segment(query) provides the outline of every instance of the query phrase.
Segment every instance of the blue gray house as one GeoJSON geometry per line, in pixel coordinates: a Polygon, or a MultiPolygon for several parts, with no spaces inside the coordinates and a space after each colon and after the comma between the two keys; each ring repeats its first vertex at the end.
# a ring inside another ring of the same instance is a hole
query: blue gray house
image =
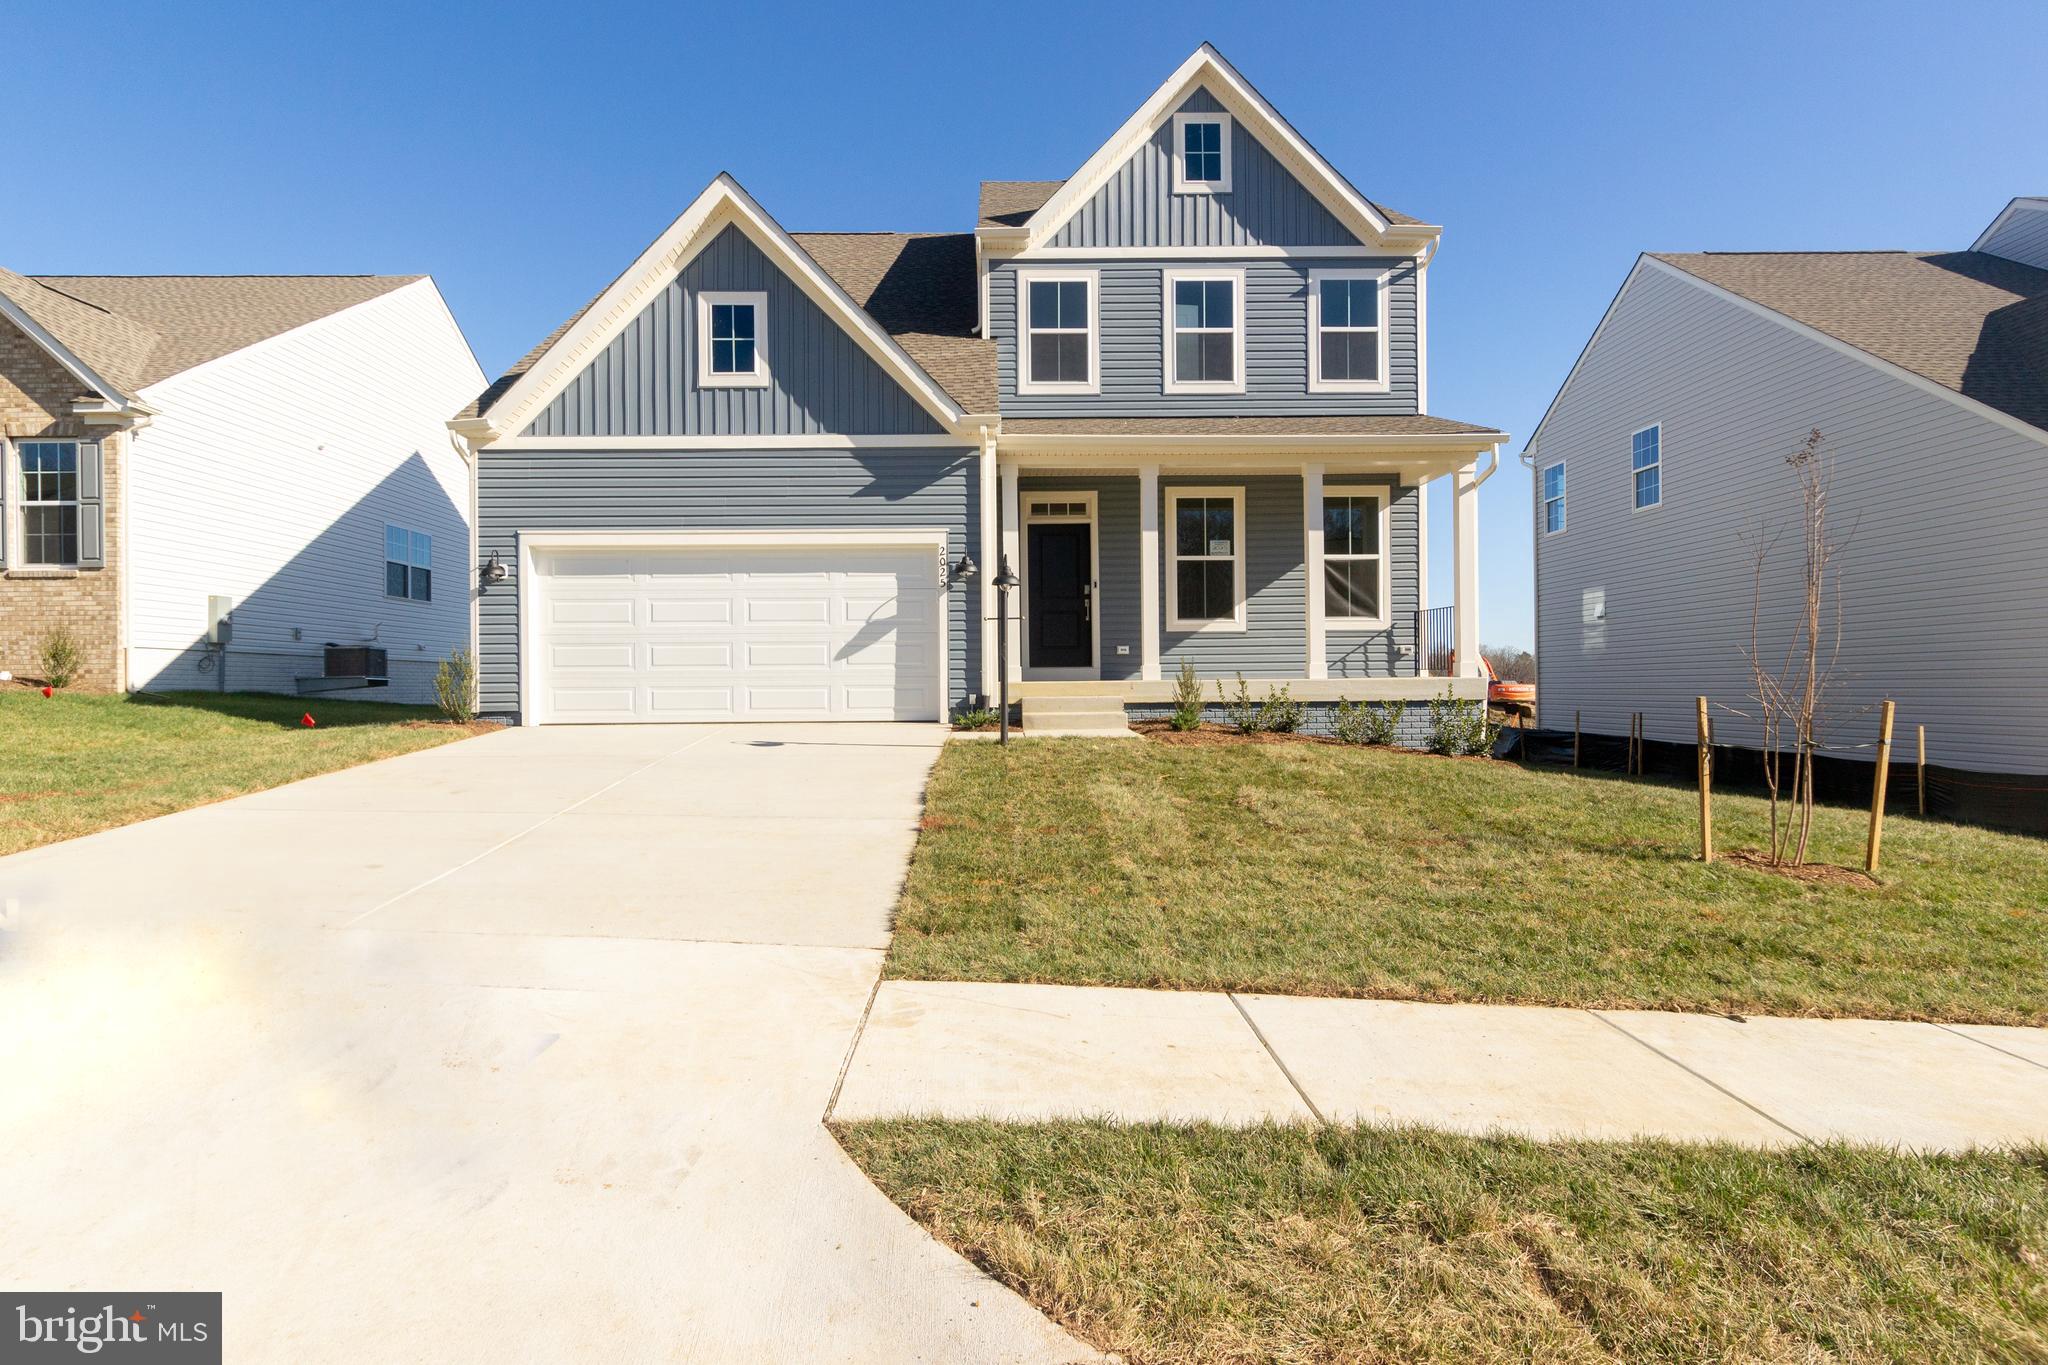
{"type": "Polygon", "coordinates": [[[1007,642],[1011,690],[1038,719],[1078,722],[1163,704],[1184,661],[1210,680],[1245,675],[1257,691],[1284,682],[1304,701],[1482,694],[1477,627],[1477,485],[1497,467],[1502,431],[1427,414],[1427,277],[1442,229],[1387,209],[1355,188],[1206,44],[1065,181],[985,182],[973,233],[788,233],[730,177],[719,176],[627,270],[451,421],[477,468],[477,626],[483,711],[525,723],[936,718],[997,693],[996,570],[1007,563],[1021,580],[1007,642]],[[1433,609],[1427,597],[1426,485],[1450,477],[1456,602],[1433,609]]]}

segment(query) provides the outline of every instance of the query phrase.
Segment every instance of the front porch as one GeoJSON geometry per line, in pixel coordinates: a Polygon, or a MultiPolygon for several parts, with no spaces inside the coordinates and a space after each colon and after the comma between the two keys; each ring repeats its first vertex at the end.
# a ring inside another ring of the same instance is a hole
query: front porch
{"type": "MultiPolygon", "coordinates": [[[[994,467],[987,519],[999,527],[999,558],[1017,577],[1003,647],[1011,699],[1089,697],[1124,706],[1136,714],[1169,701],[1183,664],[1206,682],[1244,677],[1256,696],[1284,684],[1299,701],[1332,705],[1339,699],[1424,701],[1450,691],[1461,699],[1484,697],[1477,617],[1477,495],[1484,442],[1311,452],[1187,448],[1154,452],[1016,448],[1005,435],[985,456],[994,467]],[[1455,598],[1447,607],[1429,605],[1428,483],[1445,475],[1451,479],[1455,598]]],[[[994,573],[986,578],[985,692],[998,693],[994,573]]]]}

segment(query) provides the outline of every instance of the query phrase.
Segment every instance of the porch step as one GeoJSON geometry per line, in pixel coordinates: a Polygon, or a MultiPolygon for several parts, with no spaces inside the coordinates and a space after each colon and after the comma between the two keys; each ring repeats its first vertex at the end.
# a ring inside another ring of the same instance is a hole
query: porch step
{"type": "Polygon", "coordinates": [[[1109,737],[1132,736],[1121,701],[1111,697],[1031,697],[1021,701],[1021,717],[1026,735],[1041,737],[1083,736],[1109,737]]]}

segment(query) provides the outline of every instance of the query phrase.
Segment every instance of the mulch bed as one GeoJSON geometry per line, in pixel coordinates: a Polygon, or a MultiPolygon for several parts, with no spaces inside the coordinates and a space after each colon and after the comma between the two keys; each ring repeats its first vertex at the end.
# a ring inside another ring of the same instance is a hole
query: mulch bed
{"type": "Polygon", "coordinates": [[[1751,869],[1810,884],[1843,886],[1864,889],[1880,889],[1882,884],[1861,870],[1823,863],[1807,863],[1802,865],[1774,864],[1766,853],[1751,849],[1736,849],[1722,855],[1726,860],[1751,869]]]}
{"type": "Polygon", "coordinates": [[[1341,742],[1332,737],[1303,733],[1281,733],[1262,731],[1248,736],[1227,725],[1206,723],[1194,731],[1175,731],[1168,721],[1135,721],[1130,728],[1149,739],[1163,744],[1181,746],[1207,746],[1245,744],[1276,744],[1299,743],[1333,745],[1341,742]]]}

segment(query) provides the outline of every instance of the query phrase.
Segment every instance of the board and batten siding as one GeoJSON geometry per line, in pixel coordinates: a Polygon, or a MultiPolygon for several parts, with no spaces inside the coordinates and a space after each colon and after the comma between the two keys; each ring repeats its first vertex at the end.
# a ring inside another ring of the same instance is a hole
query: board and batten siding
{"type": "Polygon", "coordinates": [[[2038,268],[2048,269],[2048,206],[2017,205],[1996,231],[1988,235],[1977,249],[2038,268]]]}
{"type": "Polygon", "coordinates": [[[375,639],[390,651],[392,686],[341,694],[348,699],[433,702],[432,672],[469,634],[468,471],[448,441],[445,422],[485,381],[433,283],[422,280],[151,385],[140,394],[158,414],[136,434],[126,469],[130,685],[145,689],[215,689],[221,679],[203,647],[209,595],[233,598],[233,640],[227,655],[227,689],[292,691],[297,677],[323,672],[322,644],[375,639]],[[386,523],[431,536],[434,597],[427,603],[384,596],[386,523]]]}
{"type": "MultiPolygon", "coordinates": [[[[1174,120],[1170,117],[1049,240],[1054,247],[1241,246],[1356,246],[1360,242],[1315,196],[1234,117],[1231,122],[1231,189],[1212,193],[1173,193],[1174,120]]],[[[1208,90],[1197,89],[1177,108],[1176,113],[1227,112],[1208,90]]]]}
{"type": "Polygon", "coordinates": [[[1539,500],[1542,468],[1566,463],[1567,530],[1546,536],[1535,504],[1540,724],[1569,728],[1577,710],[1588,733],[1624,735],[1630,712],[1643,711],[1651,740],[1693,743],[1697,694],[1732,709],[1715,712],[1721,742],[1755,745],[1748,664],[1756,547],[1770,543],[1764,586],[1765,657],[1782,660],[1800,607],[1799,493],[1787,457],[1818,427],[1833,465],[1829,527],[1843,546],[1836,561],[1841,603],[1841,650],[1825,740],[1842,746],[1875,740],[1877,703],[1894,699],[1900,735],[1927,724],[1929,761],[1984,771],[2048,773],[2048,716],[2037,703],[2048,668],[2048,445],[1644,262],[1546,420],[1534,460],[1539,500]],[[1663,505],[1633,510],[1631,433],[1661,422],[1663,505]]]}
{"type": "MultiPolygon", "coordinates": [[[[967,552],[982,566],[993,562],[980,543],[977,454],[971,449],[504,451],[482,451],[479,475],[479,554],[486,559],[495,552],[511,573],[503,582],[482,590],[478,616],[481,710],[486,715],[516,720],[519,708],[519,533],[565,531],[945,529],[949,564],[967,552]]],[[[980,644],[978,583],[948,590],[948,708],[979,690],[980,644]]]]}
{"type": "Polygon", "coordinates": [[[675,435],[887,435],[939,433],[943,428],[737,226],[728,226],[574,378],[533,418],[524,435],[588,437],[675,435]],[[764,387],[698,386],[697,291],[757,291],[767,293],[765,339],[761,349],[771,382],[764,387]]]}
{"type": "Polygon", "coordinates": [[[1388,258],[1257,258],[1238,261],[1061,261],[1058,266],[1096,269],[1100,279],[1100,393],[1087,395],[1018,395],[1018,263],[1003,261],[992,267],[989,289],[991,329],[997,340],[1001,410],[1007,416],[1050,417],[1263,416],[1325,414],[1408,415],[1418,410],[1415,266],[1411,260],[1388,258]],[[1164,272],[1215,264],[1245,271],[1244,393],[1165,394],[1164,272]],[[1386,268],[1390,389],[1383,393],[1311,393],[1308,388],[1308,308],[1310,271],[1324,268],[1386,268]]]}

